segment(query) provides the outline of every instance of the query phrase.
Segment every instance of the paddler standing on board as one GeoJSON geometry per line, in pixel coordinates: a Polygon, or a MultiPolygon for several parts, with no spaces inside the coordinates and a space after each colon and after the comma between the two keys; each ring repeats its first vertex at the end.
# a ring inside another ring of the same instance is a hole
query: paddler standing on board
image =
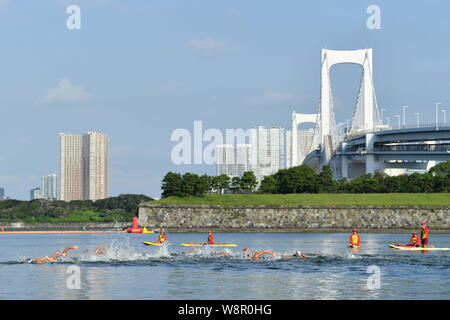
{"type": "Polygon", "coordinates": [[[421,237],[421,246],[423,247],[427,247],[428,241],[429,232],[429,228],[430,227],[426,226],[426,221],[422,222],[421,237]]]}
{"type": "Polygon", "coordinates": [[[161,227],[160,232],[157,243],[165,243],[163,242],[167,241],[167,237],[165,233],[165,229],[161,227]]]}
{"type": "Polygon", "coordinates": [[[208,233],[208,238],[206,242],[203,244],[207,244],[210,245],[214,244],[214,238],[212,234],[212,230],[209,230],[208,233]]]}
{"type": "Polygon", "coordinates": [[[349,247],[360,247],[360,237],[357,233],[357,229],[355,228],[354,227],[352,235],[350,237],[350,245],[347,246],[349,247]]]}

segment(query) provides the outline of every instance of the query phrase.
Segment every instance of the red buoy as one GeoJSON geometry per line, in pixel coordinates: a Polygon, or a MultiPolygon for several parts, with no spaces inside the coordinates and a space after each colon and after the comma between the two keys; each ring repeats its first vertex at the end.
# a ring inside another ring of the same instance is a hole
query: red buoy
{"type": "Polygon", "coordinates": [[[137,217],[133,217],[132,228],[128,228],[127,231],[129,233],[142,233],[143,231],[143,229],[138,227],[138,219],[137,217]]]}

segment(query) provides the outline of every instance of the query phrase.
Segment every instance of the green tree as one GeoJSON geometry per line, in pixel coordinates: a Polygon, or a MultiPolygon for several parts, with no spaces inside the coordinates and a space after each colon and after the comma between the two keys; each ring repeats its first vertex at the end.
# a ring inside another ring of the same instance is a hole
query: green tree
{"type": "Polygon", "coordinates": [[[432,167],[428,172],[434,175],[450,175],[450,159],[449,161],[443,162],[440,163],[432,167]]]}
{"type": "Polygon", "coordinates": [[[204,196],[210,191],[210,188],[212,177],[211,177],[206,174],[199,177],[198,176],[197,182],[195,186],[195,193],[194,191],[195,196],[203,197],[204,196]]]}
{"type": "Polygon", "coordinates": [[[321,172],[318,177],[318,191],[320,192],[324,192],[331,193],[336,192],[337,188],[337,184],[336,183],[333,179],[333,173],[331,167],[328,165],[324,165],[321,172]]]}
{"type": "Polygon", "coordinates": [[[231,184],[229,186],[230,191],[233,193],[239,193],[241,190],[240,177],[236,176],[231,179],[231,184]]]}
{"type": "Polygon", "coordinates": [[[162,185],[161,189],[163,190],[162,194],[162,198],[165,198],[171,196],[181,196],[182,177],[179,173],[168,172],[164,177],[162,181],[162,185]]]}
{"type": "Polygon", "coordinates": [[[264,193],[271,194],[275,194],[279,192],[278,187],[278,180],[277,180],[275,175],[271,175],[269,176],[265,176],[261,182],[259,189],[259,192],[264,193]]]}
{"type": "Polygon", "coordinates": [[[212,183],[213,189],[220,193],[221,194],[223,194],[225,190],[228,190],[230,186],[230,178],[229,176],[225,174],[221,174],[221,175],[214,177],[213,178],[212,183]]]}
{"type": "Polygon", "coordinates": [[[181,196],[188,197],[186,196],[191,196],[195,195],[195,189],[199,178],[198,175],[189,172],[184,174],[182,178],[181,191],[181,196]]]}
{"type": "Polygon", "coordinates": [[[240,179],[239,183],[241,192],[250,193],[254,191],[258,183],[256,178],[253,172],[251,171],[248,171],[244,172],[240,179]]]}

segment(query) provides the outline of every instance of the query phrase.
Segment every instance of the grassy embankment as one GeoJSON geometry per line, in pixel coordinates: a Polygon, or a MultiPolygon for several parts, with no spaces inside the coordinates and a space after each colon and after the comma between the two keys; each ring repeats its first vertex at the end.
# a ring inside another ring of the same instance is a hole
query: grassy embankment
{"type": "Polygon", "coordinates": [[[229,194],[221,195],[213,194],[202,197],[187,197],[183,198],[177,197],[170,197],[150,202],[153,204],[171,204],[204,205],[275,205],[298,205],[330,207],[337,206],[358,206],[362,207],[367,206],[394,207],[400,206],[439,207],[450,207],[450,193],[416,193],[412,194],[406,193],[388,193],[390,194],[375,193],[371,194],[247,194],[229,194]]]}

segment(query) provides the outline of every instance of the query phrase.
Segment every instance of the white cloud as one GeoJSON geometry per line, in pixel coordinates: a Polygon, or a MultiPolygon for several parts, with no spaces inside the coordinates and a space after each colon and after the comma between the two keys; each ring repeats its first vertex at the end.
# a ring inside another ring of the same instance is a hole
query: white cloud
{"type": "Polygon", "coordinates": [[[73,85],[69,78],[64,78],[59,81],[57,88],[52,88],[48,89],[47,94],[44,98],[44,103],[50,104],[55,103],[71,104],[78,103],[84,103],[88,101],[90,97],[88,93],[81,86],[73,85]]]}
{"type": "Polygon", "coordinates": [[[189,42],[188,43],[189,46],[196,49],[205,50],[209,50],[222,49],[226,47],[225,42],[221,41],[219,41],[209,38],[202,40],[193,40],[189,42]]]}
{"type": "Polygon", "coordinates": [[[268,90],[262,97],[252,99],[251,102],[252,105],[258,105],[262,104],[267,105],[278,104],[293,104],[298,103],[298,98],[294,95],[287,93],[283,93],[273,92],[272,90],[268,90]]]}

